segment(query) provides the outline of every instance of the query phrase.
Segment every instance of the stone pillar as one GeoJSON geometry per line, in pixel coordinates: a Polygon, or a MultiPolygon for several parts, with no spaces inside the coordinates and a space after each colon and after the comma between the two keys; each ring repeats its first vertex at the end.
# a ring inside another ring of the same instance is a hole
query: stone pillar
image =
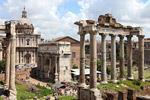
{"type": "Polygon", "coordinates": [[[96,88],[97,78],[97,46],[96,39],[96,35],[93,31],[93,33],[90,33],[90,87],[91,89],[95,89],[96,88]]]}
{"type": "Polygon", "coordinates": [[[10,44],[11,46],[10,41],[9,39],[7,40],[8,44],[7,42],[6,55],[6,61],[5,74],[5,80],[6,84],[5,84],[7,89],[8,87],[9,89],[9,84],[10,70],[10,44]]]}
{"type": "Polygon", "coordinates": [[[107,83],[107,72],[106,59],[106,35],[105,34],[101,34],[102,39],[101,37],[102,52],[102,62],[101,75],[102,83],[107,83]]]}
{"type": "Polygon", "coordinates": [[[52,70],[51,61],[51,57],[49,57],[49,75],[51,71],[52,70]]]}
{"type": "Polygon", "coordinates": [[[10,85],[9,87],[10,91],[10,96],[11,100],[16,100],[16,93],[15,78],[15,63],[16,65],[15,61],[16,55],[15,57],[16,51],[16,37],[15,28],[15,24],[13,23],[11,23],[11,41],[10,39],[11,44],[10,57],[10,81],[9,79],[10,85]]]}
{"type": "Polygon", "coordinates": [[[85,34],[80,34],[80,75],[79,84],[80,86],[84,86],[85,84],[85,34]]]}
{"type": "Polygon", "coordinates": [[[40,78],[43,79],[44,77],[44,59],[43,58],[44,54],[42,53],[41,52],[40,59],[40,78]]]}
{"type": "Polygon", "coordinates": [[[55,55],[55,83],[59,82],[58,81],[58,74],[57,69],[58,71],[57,66],[58,68],[57,63],[57,55],[55,55]]]}
{"type": "Polygon", "coordinates": [[[111,68],[112,68],[111,72],[112,70],[111,74],[111,78],[112,82],[116,83],[117,82],[116,77],[117,79],[116,70],[116,35],[111,34],[110,37],[111,35],[111,68]]]}
{"type": "Polygon", "coordinates": [[[123,35],[119,35],[120,39],[120,49],[119,54],[120,52],[119,56],[120,64],[120,74],[119,78],[122,80],[124,80],[124,75],[125,73],[124,74],[125,69],[124,66],[125,68],[124,63],[125,65],[124,60],[125,60],[124,57],[124,39],[123,41],[124,37],[123,35]]]}
{"type": "Polygon", "coordinates": [[[3,58],[2,53],[3,50],[2,49],[2,43],[0,41],[0,60],[4,59],[3,58]]]}
{"type": "Polygon", "coordinates": [[[139,60],[138,63],[139,61],[138,66],[138,79],[144,81],[144,35],[138,35],[139,45],[139,53],[138,51],[139,56],[139,60]]]}
{"type": "Polygon", "coordinates": [[[132,35],[127,35],[127,43],[128,41],[127,50],[127,79],[133,79],[132,72],[132,35]]]}

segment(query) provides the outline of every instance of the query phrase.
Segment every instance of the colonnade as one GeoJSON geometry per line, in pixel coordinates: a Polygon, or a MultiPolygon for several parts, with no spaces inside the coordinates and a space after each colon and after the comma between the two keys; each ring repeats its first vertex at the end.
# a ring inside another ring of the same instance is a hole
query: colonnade
{"type": "MultiPolygon", "coordinates": [[[[102,57],[102,62],[101,77],[101,81],[102,83],[106,83],[108,82],[107,78],[107,74],[106,55],[106,36],[109,35],[110,35],[111,39],[111,81],[115,83],[116,81],[117,83],[117,79],[116,62],[116,38],[118,35],[120,39],[119,44],[120,50],[119,54],[120,72],[119,79],[121,80],[125,79],[125,72],[124,74],[125,69],[124,44],[124,37],[127,37],[127,79],[133,79],[132,72],[132,34],[115,34],[115,32],[111,34],[104,33],[99,33],[99,31],[96,31],[94,27],[94,23],[89,22],[89,25],[88,22],[84,25],[81,23],[74,23],[78,25],[79,25],[79,30],[78,34],[80,35],[80,76],[79,83],[81,86],[85,85],[85,71],[84,73],[85,67],[85,36],[88,32],[90,35],[90,88],[96,88],[97,78],[97,49],[96,44],[97,46],[96,39],[96,34],[99,34],[101,37],[101,47],[102,53],[101,51],[102,57]]],[[[139,55],[138,68],[138,79],[140,80],[144,80],[144,58],[144,34],[143,36],[140,32],[138,36],[139,46],[139,51],[138,49],[139,55]]]]}

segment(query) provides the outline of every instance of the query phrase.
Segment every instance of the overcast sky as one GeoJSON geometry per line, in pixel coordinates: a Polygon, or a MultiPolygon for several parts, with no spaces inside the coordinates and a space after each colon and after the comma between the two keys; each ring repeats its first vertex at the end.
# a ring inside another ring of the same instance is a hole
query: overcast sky
{"type": "Polygon", "coordinates": [[[73,37],[78,38],[77,31],[78,27],[74,25],[74,22],[83,19],[93,19],[97,21],[97,19],[99,15],[103,15],[107,13],[111,13],[117,20],[119,22],[125,25],[140,26],[144,28],[144,31],[146,35],[146,37],[150,37],[150,35],[147,34],[150,33],[150,0],[0,0],[0,20],[1,24],[4,21],[14,19],[19,19],[21,16],[21,12],[25,6],[28,13],[28,17],[32,22],[37,30],[41,33],[42,37],[46,39],[51,39],[56,37],[68,35],[73,37]]]}

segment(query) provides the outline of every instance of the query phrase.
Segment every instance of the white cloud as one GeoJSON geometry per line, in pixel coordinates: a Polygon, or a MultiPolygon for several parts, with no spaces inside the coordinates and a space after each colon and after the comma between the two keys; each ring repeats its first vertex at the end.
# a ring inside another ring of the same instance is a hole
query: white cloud
{"type": "Polygon", "coordinates": [[[76,33],[76,28],[74,28],[75,25],[73,24],[77,19],[78,18],[77,15],[69,11],[67,12],[62,16],[60,16],[58,9],[58,7],[63,3],[67,1],[65,0],[42,0],[44,1],[38,0],[18,0],[16,3],[16,0],[6,0],[3,5],[0,6],[0,11],[6,12],[4,14],[8,15],[6,14],[12,15],[6,20],[17,19],[21,17],[21,11],[22,11],[24,6],[26,6],[26,9],[28,13],[28,17],[30,18],[34,25],[36,29],[36,30],[40,31],[43,38],[49,39],[60,36],[65,35],[70,35],[76,37],[76,33]],[[75,34],[73,34],[74,32],[75,34]]]}
{"type": "MultiPolygon", "coordinates": [[[[110,0],[78,0],[78,4],[80,5],[82,9],[81,8],[81,13],[83,13],[86,18],[94,19],[97,20],[99,15],[102,15],[107,13],[111,13],[117,20],[117,21],[122,23],[122,24],[134,26],[142,26],[146,32],[150,31],[149,22],[150,24],[150,0],[147,1],[146,3],[142,2],[142,0],[110,0]]],[[[148,36],[147,34],[146,36],[148,36]]]]}
{"type": "Polygon", "coordinates": [[[0,4],[0,11],[4,13],[3,18],[0,17],[0,19],[5,19],[7,18],[7,20],[13,19],[17,19],[21,17],[21,12],[24,6],[25,5],[28,12],[28,15],[31,20],[36,28],[36,30],[40,31],[42,33],[42,37],[46,38],[47,39],[54,38],[60,36],[66,35],[70,35],[74,37],[78,37],[77,33],[78,29],[73,23],[78,20],[85,19],[92,19],[97,20],[99,15],[102,15],[108,13],[112,13],[112,14],[117,20],[117,21],[122,23],[126,25],[142,26],[144,27],[146,32],[150,31],[150,25],[149,27],[150,19],[150,0],[148,0],[146,4],[140,1],[142,0],[123,0],[125,1],[119,0],[77,0],[78,4],[80,7],[80,12],[78,13],[74,13],[68,10],[68,11],[63,14],[60,14],[59,8],[61,4],[65,4],[64,3],[69,0],[19,0],[16,3],[16,0],[7,0],[3,3],[5,4],[0,4]]]}

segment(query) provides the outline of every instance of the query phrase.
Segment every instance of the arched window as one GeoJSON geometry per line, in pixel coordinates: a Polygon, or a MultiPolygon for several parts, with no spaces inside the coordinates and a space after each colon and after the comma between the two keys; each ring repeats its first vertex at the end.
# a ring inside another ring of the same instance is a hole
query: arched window
{"type": "Polygon", "coordinates": [[[26,41],[27,45],[29,45],[30,39],[27,39],[26,41]]]}

